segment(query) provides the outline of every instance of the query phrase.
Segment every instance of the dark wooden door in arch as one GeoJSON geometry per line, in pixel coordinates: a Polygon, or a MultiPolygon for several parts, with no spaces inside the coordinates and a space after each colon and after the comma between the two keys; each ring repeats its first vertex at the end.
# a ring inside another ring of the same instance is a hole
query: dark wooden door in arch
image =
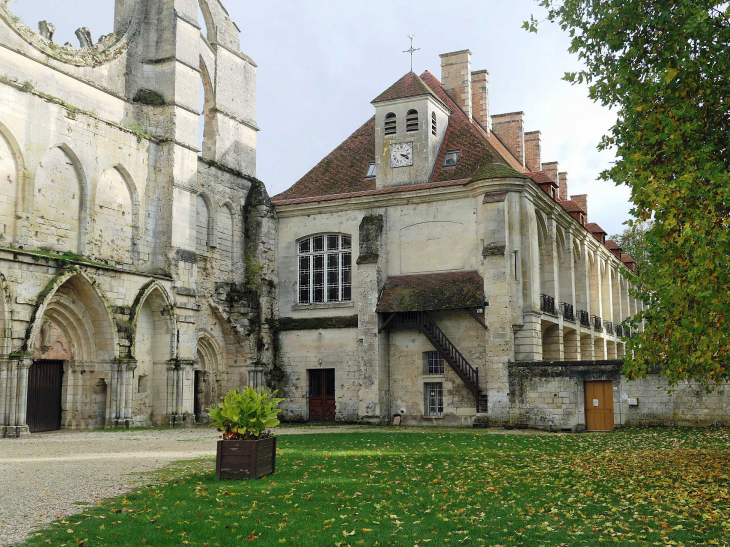
{"type": "Polygon", "coordinates": [[[56,430],[61,428],[61,413],[63,366],[63,361],[45,360],[37,360],[30,366],[28,374],[27,422],[31,433],[56,430]]]}
{"type": "Polygon", "coordinates": [[[309,371],[309,417],[310,421],[335,421],[336,408],[335,397],[335,369],[315,369],[309,371]]]}

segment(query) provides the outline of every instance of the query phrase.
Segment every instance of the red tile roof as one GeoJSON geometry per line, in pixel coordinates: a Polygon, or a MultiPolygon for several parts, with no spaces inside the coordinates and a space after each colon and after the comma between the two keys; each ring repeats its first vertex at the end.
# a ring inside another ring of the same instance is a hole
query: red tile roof
{"type": "Polygon", "coordinates": [[[543,171],[536,172],[530,172],[525,174],[536,183],[541,184],[549,183],[553,185],[557,184],[543,171]]]}
{"type": "Polygon", "coordinates": [[[375,189],[375,178],[365,178],[369,164],[375,161],[374,142],[375,117],[372,118],[351,135],[289,189],[273,198],[276,199],[288,199],[356,192],[375,189]]]}
{"type": "Polygon", "coordinates": [[[617,243],[610,239],[608,239],[605,243],[605,245],[609,250],[620,249],[620,248],[617,243]]]}
{"type": "Polygon", "coordinates": [[[577,212],[581,213],[585,215],[587,214],[585,210],[579,205],[575,201],[569,200],[563,200],[558,202],[562,207],[565,211],[569,213],[573,212],[577,212]]]}
{"type": "Polygon", "coordinates": [[[603,234],[607,234],[607,232],[601,228],[598,224],[594,223],[587,223],[585,226],[588,231],[594,234],[597,233],[603,234]]]}
{"type": "MultiPolygon", "coordinates": [[[[483,178],[499,178],[516,176],[527,171],[492,133],[489,138],[476,122],[470,120],[442,88],[441,83],[426,70],[419,78],[411,72],[375,100],[386,100],[419,90],[421,85],[427,86],[427,90],[451,110],[449,123],[435,168],[429,182],[439,182],[473,178],[476,174],[483,178]],[[445,154],[450,150],[460,150],[457,166],[450,168],[442,168],[445,154]],[[503,164],[503,169],[483,168],[492,164],[503,164]]],[[[365,178],[369,164],[375,161],[375,121],[373,117],[341,144],[290,188],[273,198],[275,202],[319,196],[340,195],[375,190],[375,178],[365,178]]],[[[399,191],[404,191],[406,187],[399,187],[399,191]]]]}
{"type": "Polygon", "coordinates": [[[425,95],[429,95],[436,97],[434,93],[423,81],[420,77],[413,72],[409,72],[371,102],[375,103],[405,98],[414,97],[425,95]]]}
{"type": "Polygon", "coordinates": [[[276,205],[287,205],[318,202],[377,195],[435,189],[445,187],[465,185],[472,181],[469,179],[457,179],[457,180],[428,183],[413,185],[392,187],[354,192],[339,194],[333,194],[321,196],[314,196],[299,198],[282,198],[282,194],[272,199],[272,203],[276,205]]]}
{"type": "Polygon", "coordinates": [[[477,271],[443,273],[394,276],[388,277],[385,287],[380,297],[376,310],[378,312],[391,312],[445,310],[482,307],[484,303],[484,281],[477,271]]]}

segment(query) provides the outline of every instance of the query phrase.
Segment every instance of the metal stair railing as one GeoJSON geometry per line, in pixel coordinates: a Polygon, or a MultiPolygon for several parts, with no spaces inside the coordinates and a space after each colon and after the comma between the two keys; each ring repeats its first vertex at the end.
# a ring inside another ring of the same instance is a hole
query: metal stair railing
{"type": "Polygon", "coordinates": [[[449,364],[466,385],[475,397],[478,405],[479,395],[478,370],[471,365],[430,316],[427,312],[401,312],[393,319],[393,326],[415,327],[424,334],[438,352],[449,364]]]}

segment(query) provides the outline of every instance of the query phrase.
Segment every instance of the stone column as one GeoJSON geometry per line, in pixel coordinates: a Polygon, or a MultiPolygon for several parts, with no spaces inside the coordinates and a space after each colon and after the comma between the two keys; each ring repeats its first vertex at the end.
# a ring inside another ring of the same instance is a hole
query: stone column
{"type": "Polygon", "coordinates": [[[8,423],[6,431],[7,436],[12,437],[17,437],[17,417],[18,395],[18,367],[19,361],[15,360],[11,360],[9,363],[8,374],[8,386],[9,384],[7,421],[8,423]]]}
{"type": "Polygon", "coordinates": [[[125,426],[131,425],[133,417],[132,413],[134,388],[134,372],[137,367],[137,362],[131,360],[126,363],[127,372],[126,393],[124,411],[125,426]]]}
{"type": "Polygon", "coordinates": [[[381,214],[368,214],[362,218],[359,228],[359,252],[357,260],[358,282],[358,346],[359,370],[353,371],[360,377],[360,386],[358,400],[357,416],[342,415],[337,418],[348,420],[353,418],[370,423],[390,423],[391,418],[390,399],[389,331],[378,332],[381,320],[376,310],[380,291],[387,281],[385,248],[382,235],[385,228],[385,217],[381,214]]]}
{"type": "Polygon", "coordinates": [[[9,387],[8,376],[9,360],[2,360],[0,363],[0,439],[6,436],[8,421],[8,395],[9,387]]]}
{"type": "Polygon", "coordinates": [[[74,399],[74,388],[76,380],[76,368],[73,361],[63,361],[63,385],[62,383],[61,425],[62,429],[71,429],[72,425],[73,411],[72,407],[74,399]]]}
{"type": "Polygon", "coordinates": [[[107,406],[107,412],[106,427],[114,427],[117,425],[118,415],[118,380],[119,370],[118,363],[115,361],[109,364],[110,372],[108,390],[109,403],[107,406]]]}
{"type": "Polygon", "coordinates": [[[33,362],[32,358],[23,358],[18,363],[18,393],[17,402],[18,406],[17,410],[16,433],[16,437],[23,437],[29,435],[29,428],[27,424],[27,405],[28,383],[29,369],[33,362]]]}
{"type": "Polygon", "coordinates": [[[167,368],[166,413],[165,413],[168,421],[167,425],[173,427],[175,421],[176,399],[177,388],[176,379],[176,365],[174,361],[169,361],[166,367],[167,368]]]}

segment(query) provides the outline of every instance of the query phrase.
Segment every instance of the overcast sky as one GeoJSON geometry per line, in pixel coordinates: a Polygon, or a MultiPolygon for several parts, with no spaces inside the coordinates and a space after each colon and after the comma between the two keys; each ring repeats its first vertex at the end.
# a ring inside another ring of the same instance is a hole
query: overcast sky
{"type": "MultiPolygon", "coordinates": [[[[409,56],[401,52],[409,47],[407,33],[415,34],[414,72],[428,70],[440,78],[440,53],[469,48],[472,52],[472,70],[489,69],[490,113],[525,111],[526,131],[542,130],[542,162],[559,161],[561,171],[568,171],[570,194],[589,193],[589,218],[612,234],[621,231],[629,210],[629,189],[597,181],[598,174],[614,159],[611,152],[598,153],[596,145],[615,119],[611,111],[589,101],[585,87],[572,86],[561,80],[564,73],[580,67],[576,58],[567,53],[569,39],[556,25],[544,24],[537,35],[528,33],[519,27],[531,14],[542,15],[535,0],[308,0],[222,0],[242,31],[240,48],[258,63],[258,177],[263,180],[272,196],[289,187],[373,114],[371,100],[409,70],[409,56]]],[[[12,9],[34,30],[42,18],[57,24],[56,43],[77,42],[73,31],[87,25],[95,39],[112,31],[114,0],[17,0],[12,9]]]]}

